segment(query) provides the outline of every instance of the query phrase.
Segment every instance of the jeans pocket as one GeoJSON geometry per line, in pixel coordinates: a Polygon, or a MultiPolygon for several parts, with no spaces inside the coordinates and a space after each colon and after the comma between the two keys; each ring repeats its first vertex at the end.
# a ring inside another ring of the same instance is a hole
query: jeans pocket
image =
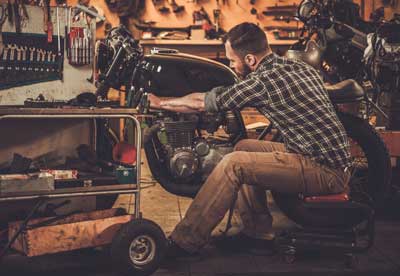
{"type": "Polygon", "coordinates": [[[305,178],[305,195],[308,196],[319,195],[340,193],[344,191],[344,185],[341,180],[336,174],[323,169],[319,169],[315,168],[316,169],[310,169],[307,171],[305,171],[304,180],[305,178]]]}

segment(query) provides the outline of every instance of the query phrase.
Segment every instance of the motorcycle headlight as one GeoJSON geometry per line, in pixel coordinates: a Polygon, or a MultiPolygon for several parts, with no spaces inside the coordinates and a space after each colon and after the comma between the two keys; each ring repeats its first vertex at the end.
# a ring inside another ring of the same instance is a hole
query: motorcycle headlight
{"type": "Polygon", "coordinates": [[[300,3],[297,15],[301,21],[306,22],[312,17],[314,10],[316,6],[316,1],[314,0],[304,0],[300,3]]]}

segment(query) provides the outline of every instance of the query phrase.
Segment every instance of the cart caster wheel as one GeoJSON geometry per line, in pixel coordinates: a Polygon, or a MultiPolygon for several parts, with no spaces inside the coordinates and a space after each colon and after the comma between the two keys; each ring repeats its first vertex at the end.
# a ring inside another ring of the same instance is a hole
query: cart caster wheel
{"type": "Polygon", "coordinates": [[[295,262],[296,258],[297,257],[293,254],[294,255],[290,254],[285,254],[283,257],[284,262],[287,264],[293,264],[295,262]]]}
{"type": "Polygon", "coordinates": [[[112,260],[116,268],[121,274],[128,275],[146,276],[151,274],[157,270],[165,255],[166,249],[166,239],[164,233],[160,227],[152,221],[144,219],[137,219],[129,222],[122,226],[121,228],[114,237],[111,246],[111,254],[112,260]]]}
{"type": "Polygon", "coordinates": [[[353,254],[345,254],[345,264],[346,268],[353,269],[357,269],[359,264],[359,261],[357,256],[353,254]]]}
{"type": "Polygon", "coordinates": [[[283,261],[287,264],[293,264],[295,262],[296,258],[296,249],[294,247],[290,246],[286,246],[282,248],[281,247],[281,252],[283,261]]]}

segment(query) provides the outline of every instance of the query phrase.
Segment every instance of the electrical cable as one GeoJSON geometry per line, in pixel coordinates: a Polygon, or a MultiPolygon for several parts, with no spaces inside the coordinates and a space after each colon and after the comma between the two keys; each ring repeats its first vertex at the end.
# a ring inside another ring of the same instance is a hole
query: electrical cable
{"type": "Polygon", "coordinates": [[[177,200],[178,210],[180,218],[180,220],[181,222],[183,218],[181,209],[180,200],[179,196],[176,196],[177,200]]]}

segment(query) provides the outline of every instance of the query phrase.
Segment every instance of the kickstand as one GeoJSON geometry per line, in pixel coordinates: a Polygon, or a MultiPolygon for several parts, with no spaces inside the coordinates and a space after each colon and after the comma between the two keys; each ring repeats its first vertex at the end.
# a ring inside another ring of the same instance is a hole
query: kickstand
{"type": "Polygon", "coordinates": [[[27,229],[27,226],[30,220],[36,213],[45,200],[43,199],[39,199],[39,200],[37,203],[28,215],[21,224],[16,232],[8,242],[5,246],[0,252],[0,260],[4,257],[21,233],[27,229]]]}

